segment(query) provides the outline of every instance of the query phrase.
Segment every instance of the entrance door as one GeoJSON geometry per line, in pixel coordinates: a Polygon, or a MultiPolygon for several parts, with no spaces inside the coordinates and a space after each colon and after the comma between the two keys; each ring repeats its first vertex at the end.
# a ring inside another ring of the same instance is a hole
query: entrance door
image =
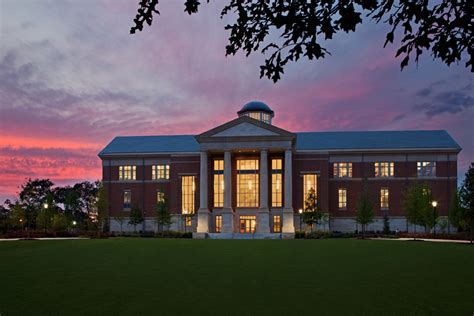
{"type": "Polygon", "coordinates": [[[256,216],[240,216],[240,233],[253,233],[255,232],[256,222],[256,216]]]}

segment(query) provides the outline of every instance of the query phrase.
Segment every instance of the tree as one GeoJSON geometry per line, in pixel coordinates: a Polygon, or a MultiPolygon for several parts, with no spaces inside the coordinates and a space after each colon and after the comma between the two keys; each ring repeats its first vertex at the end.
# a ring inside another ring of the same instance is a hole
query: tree
{"type": "Polygon", "coordinates": [[[23,229],[23,228],[26,223],[26,213],[24,208],[19,201],[16,201],[10,208],[11,212],[10,217],[10,225],[14,228],[19,228],[23,229]]]}
{"type": "Polygon", "coordinates": [[[416,226],[418,225],[425,226],[425,230],[426,229],[432,215],[431,196],[429,188],[426,185],[417,183],[413,183],[407,190],[405,194],[404,205],[407,221],[414,225],[414,231],[416,234],[416,226]]]}
{"type": "Polygon", "coordinates": [[[163,199],[157,202],[155,216],[155,221],[157,225],[157,231],[161,230],[162,232],[164,229],[164,227],[168,227],[171,223],[171,215],[169,210],[167,198],[163,196],[163,199]]]}
{"type": "MultiPolygon", "coordinates": [[[[474,26],[472,20],[472,3],[468,1],[445,0],[434,4],[429,1],[385,1],[371,0],[281,1],[228,0],[221,13],[221,18],[229,14],[236,15],[234,22],[225,26],[230,33],[225,55],[234,55],[241,50],[248,56],[254,52],[272,52],[260,69],[260,77],[266,76],[276,82],[280,79],[288,62],[295,62],[304,56],[310,60],[325,58],[329,51],[319,43],[332,39],[335,34],[342,31],[347,33],[356,31],[356,27],[363,22],[362,14],[377,22],[387,23],[391,28],[387,34],[384,46],[394,41],[396,33],[404,31],[396,57],[402,56],[401,69],[408,65],[411,53],[415,54],[416,63],[424,51],[431,52],[432,58],[438,58],[448,65],[466,59],[465,66],[474,72],[474,26]],[[274,32],[278,32],[280,36],[275,36],[274,32]]],[[[143,30],[144,23],[151,25],[155,14],[160,14],[157,7],[159,0],[140,0],[137,14],[134,20],[135,25],[131,27],[130,33],[143,30]]],[[[198,13],[200,0],[184,0],[185,10],[188,14],[198,13]]]]}
{"type": "Polygon", "coordinates": [[[314,188],[310,188],[304,202],[304,212],[301,214],[303,222],[311,228],[311,232],[313,232],[313,228],[314,224],[318,224],[323,218],[323,213],[321,212],[314,188]]]}
{"type": "Polygon", "coordinates": [[[358,201],[356,213],[356,222],[361,224],[362,228],[363,238],[365,238],[366,226],[373,222],[374,214],[372,204],[368,190],[367,182],[366,178],[363,182],[363,187],[358,201]]]}
{"type": "Polygon", "coordinates": [[[2,206],[1,204],[0,207],[0,232],[4,232],[3,233],[7,232],[10,226],[10,222],[11,210],[10,206],[11,202],[7,199],[2,206]]]}
{"type": "Polygon", "coordinates": [[[21,190],[19,194],[19,200],[25,210],[26,219],[28,228],[34,227],[36,219],[38,213],[43,207],[46,202],[51,202],[54,195],[53,196],[52,188],[54,184],[48,179],[29,179],[21,186],[21,190]]]}
{"type": "Polygon", "coordinates": [[[49,208],[42,208],[39,212],[36,219],[37,228],[42,229],[44,229],[44,232],[52,227],[54,213],[51,208],[47,207],[49,208]]]}
{"type": "Polygon", "coordinates": [[[96,201],[95,203],[95,207],[97,211],[97,220],[99,233],[104,230],[104,228],[107,222],[109,214],[109,206],[107,192],[104,185],[100,182],[99,187],[97,193],[96,201]]]}
{"type": "Polygon", "coordinates": [[[386,235],[390,234],[390,227],[389,218],[387,214],[385,214],[383,220],[383,234],[387,234],[386,235]]]}
{"type": "Polygon", "coordinates": [[[459,192],[459,194],[461,205],[464,209],[463,216],[462,216],[465,223],[470,232],[470,238],[471,244],[473,243],[474,221],[474,163],[471,164],[465,176],[463,183],[459,192]]]}
{"type": "Polygon", "coordinates": [[[130,212],[129,223],[129,224],[134,226],[134,229],[135,233],[137,232],[136,227],[139,224],[143,223],[144,221],[142,210],[136,205],[133,205],[130,212]]]}
{"type": "Polygon", "coordinates": [[[123,217],[123,214],[120,214],[116,216],[115,215],[114,220],[119,223],[120,227],[120,233],[123,234],[123,224],[124,224],[126,219],[124,215],[123,217]]]}
{"type": "Polygon", "coordinates": [[[464,230],[468,228],[465,214],[466,210],[461,204],[461,202],[459,196],[459,192],[460,191],[456,190],[451,201],[449,212],[449,220],[451,224],[460,230],[464,230]]]}
{"type": "Polygon", "coordinates": [[[69,222],[68,218],[65,214],[59,213],[58,213],[54,215],[52,219],[52,226],[55,232],[59,232],[64,231],[68,228],[69,224],[69,222]]]}

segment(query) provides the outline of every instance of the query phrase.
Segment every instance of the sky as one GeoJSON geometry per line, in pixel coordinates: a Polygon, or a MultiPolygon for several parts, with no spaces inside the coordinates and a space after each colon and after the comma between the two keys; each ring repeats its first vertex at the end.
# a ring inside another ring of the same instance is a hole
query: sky
{"type": "Polygon", "coordinates": [[[218,18],[225,1],[221,0],[202,5],[198,14],[190,16],[184,12],[184,0],[160,0],[161,15],[154,20],[153,25],[134,35],[129,34],[139,1],[111,0],[54,1],[50,0],[0,0],[0,203],[6,198],[14,198],[25,178],[49,178],[59,186],[87,180],[96,180],[101,178],[101,163],[96,154],[114,137],[122,135],[197,134],[235,118],[238,110],[248,101],[260,100],[268,104],[276,113],[273,124],[294,132],[307,131],[394,130],[446,129],[463,149],[458,158],[458,181],[462,180],[470,162],[474,161],[474,108],[473,75],[463,64],[447,66],[425,54],[418,65],[412,63],[401,72],[399,65],[402,60],[394,58],[397,46],[382,47],[389,26],[366,20],[356,33],[337,34],[332,41],[322,42],[332,54],[323,60],[311,61],[303,59],[286,67],[284,77],[276,84],[265,78],[259,79],[259,65],[263,64],[264,56],[258,53],[246,57],[242,54],[225,57],[228,32],[223,28],[233,17],[218,18]]]}

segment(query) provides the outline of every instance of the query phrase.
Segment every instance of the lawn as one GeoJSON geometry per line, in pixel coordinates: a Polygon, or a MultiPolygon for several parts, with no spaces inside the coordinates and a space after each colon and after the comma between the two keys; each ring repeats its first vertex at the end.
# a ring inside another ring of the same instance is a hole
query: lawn
{"type": "Polygon", "coordinates": [[[127,239],[0,242],[0,315],[115,315],[218,314],[259,314],[424,315],[474,315],[474,247],[469,245],[416,242],[356,240],[224,240],[140,239],[127,239]]]}

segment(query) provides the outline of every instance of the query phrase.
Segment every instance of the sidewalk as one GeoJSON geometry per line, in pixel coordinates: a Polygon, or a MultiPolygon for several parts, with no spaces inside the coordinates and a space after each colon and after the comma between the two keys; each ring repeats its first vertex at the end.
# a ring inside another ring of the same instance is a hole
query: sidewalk
{"type": "Polygon", "coordinates": [[[29,239],[23,238],[9,238],[1,239],[0,237],[0,241],[11,241],[30,240],[74,240],[85,239],[89,239],[91,238],[83,237],[48,237],[46,238],[33,238],[29,239]]]}
{"type": "MultiPolygon", "coordinates": [[[[416,240],[427,241],[432,242],[451,243],[463,243],[468,244],[471,242],[468,240],[458,240],[442,239],[438,239],[420,238],[416,238],[416,240]]],[[[404,241],[412,241],[415,239],[413,238],[403,237],[405,238],[370,238],[368,239],[375,240],[385,240],[404,241]]]]}

